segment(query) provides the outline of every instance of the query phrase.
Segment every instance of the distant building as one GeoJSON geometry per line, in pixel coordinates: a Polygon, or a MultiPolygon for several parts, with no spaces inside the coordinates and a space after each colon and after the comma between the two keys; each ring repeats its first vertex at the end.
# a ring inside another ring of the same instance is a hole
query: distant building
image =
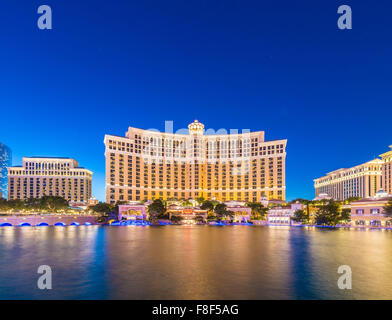
{"type": "Polygon", "coordinates": [[[72,203],[77,204],[87,204],[91,197],[92,181],[92,172],[79,166],[77,161],[71,158],[41,157],[24,157],[22,166],[8,167],[8,181],[9,187],[8,200],[17,199],[40,198],[43,196],[60,196],[72,203]]]}
{"type": "Polygon", "coordinates": [[[345,200],[351,197],[367,198],[375,196],[376,192],[381,188],[382,182],[382,167],[383,161],[380,159],[376,159],[348,169],[340,169],[329,173],[325,176],[314,180],[314,183],[316,198],[325,193],[335,200],[345,200]]]}
{"type": "Polygon", "coordinates": [[[12,165],[12,153],[10,148],[2,143],[0,143],[0,197],[7,198],[8,194],[8,184],[7,171],[7,167],[8,167],[12,165]]]}
{"type": "Polygon", "coordinates": [[[385,192],[392,195],[392,145],[390,146],[391,150],[379,156],[382,158],[382,187],[385,192]]]}
{"type": "Polygon", "coordinates": [[[97,205],[99,203],[98,199],[97,199],[94,197],[90,198],[88,201],[88,205],[89,207],[97,205]]]}
{"type": "Polygon", "coordinates": [[[312,200],[316,201],[327,200],[333,199],[332,198],[329,194],[325,193],[320,193],[317,197],[312,200]]]}

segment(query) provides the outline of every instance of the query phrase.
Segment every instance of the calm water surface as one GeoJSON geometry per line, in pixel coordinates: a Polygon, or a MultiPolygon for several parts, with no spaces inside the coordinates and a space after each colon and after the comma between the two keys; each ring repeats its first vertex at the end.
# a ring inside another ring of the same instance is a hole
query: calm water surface
{"type": "Polygon", "coordinates": [[[277,227],[229,226],[223,227],[201,226],[173,226],[151,227],[128,226],[118,227],[81,226],[77,227],[0,227],[0,299],[392,299],[392,232],[376,230],[336,230],[277,227]],[[53,290],[37,290],[37,270],[39,265],[50,265],[53,272],[53,290]],[[353,273],[353,290],[339,290],[337,284],[339,265],[350,265],[353,273]]]}

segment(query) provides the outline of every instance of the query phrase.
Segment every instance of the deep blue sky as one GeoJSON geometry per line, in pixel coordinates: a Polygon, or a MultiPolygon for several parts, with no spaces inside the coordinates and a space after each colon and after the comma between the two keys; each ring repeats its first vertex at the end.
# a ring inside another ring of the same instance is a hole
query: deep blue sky
{"type": "Polygon", "coordinates": [[[287,199],[299,197],[314,198],[313,179],[335,169],[360,164],[387,150],[392,141],[391,133],[392,103],[392,4],[387,1],[307,1],[303,0],[291,1],[204,1],[49,0],[31,1],[2,0],[0,10],[0,104],[1,112],[0,141],[13,148],[13,164],[20,164],[23,156],[40,155],[73,157],[94,172],[93,195],[104,200],[104,134],[123,135],[129,126],[163,129],[165,120],[174,120],[175,131],[197,118],[209,128],[265,130],[267,140],[287,138],[287,199]],[[37,7],[43,4],[51,5],[53,12],[53,30],[40,31],[37,27],[37,7]],[[337,29],[337,7],[343,4],[351,5],[353,12],[353,30],[337,29]]]}

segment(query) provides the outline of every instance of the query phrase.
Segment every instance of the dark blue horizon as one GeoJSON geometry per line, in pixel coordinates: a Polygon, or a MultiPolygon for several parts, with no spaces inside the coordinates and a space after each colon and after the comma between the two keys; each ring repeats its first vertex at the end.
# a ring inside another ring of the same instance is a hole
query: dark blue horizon
{"type": "Polygon", "coordinates": [[[325,1],[321,3],[305,0],[293,1],[148,1],[134,2],[115,0],[66,0],[28,1],[20,2],[3,0],[0,15],[0,36],[2,47],[0,54],[0,100],[1,112],[0,141],[13,149],[13,165],[20,165],[23,156],[58,156],[75,158],[81,166],[93,171],[93,195],[104,201],[105,187],[104,134],[123,135],[129,126],[163,131],[165,119],[174,121],[174,132],[196,119],[204,123],[207,128],[264,130],[266,140],[287,139],[286,179],[287,199],[314,197],[313,179],[340,168],[353,166],[370,160],[387,151],[392,143],[390,128],[392,113],[391,81],[392,65],[391,22],[392,4],[385,1],[325,1]],[[45,3],[53,9],[53,30],[38,30],[37,25],[37,8],[45,3]],[[343,4],[351,5],[353,12],[353,30],[337,29],[337,8],[343,4]]]}

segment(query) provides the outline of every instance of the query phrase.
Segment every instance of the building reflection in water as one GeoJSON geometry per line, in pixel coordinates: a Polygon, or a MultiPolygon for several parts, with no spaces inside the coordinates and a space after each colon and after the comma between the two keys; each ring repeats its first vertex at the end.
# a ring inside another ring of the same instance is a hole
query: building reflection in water
{"type": "Polygon", "coordinates": [[[0,228],[0,246],[2,258],[0,264],[0,298],[15,299],[75,299],[91,297],[106,298],[106,283],[101,279],[104,268],[104,230],[96,226],[80,226],[78,227],[12,227],[0,228]],[[37,270],[40,265],[48,265],[52,268],[53,280],[53,290],[38,290],[37,285],[38,276],[37,270]]]}

